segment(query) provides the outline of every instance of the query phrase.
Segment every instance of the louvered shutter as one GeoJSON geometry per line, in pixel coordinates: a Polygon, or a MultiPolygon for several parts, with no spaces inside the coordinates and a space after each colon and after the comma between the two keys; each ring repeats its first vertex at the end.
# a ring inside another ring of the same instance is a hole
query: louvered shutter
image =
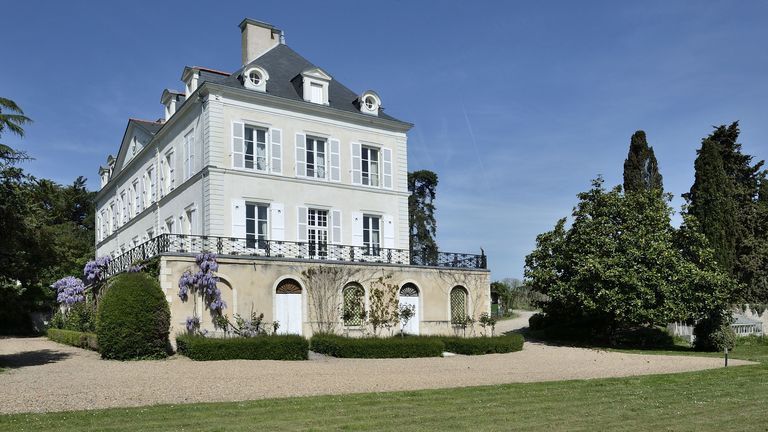
{"type": "Polygon", "coordinates": [[[351,143],[351,158],[352,166],[351,170],[352,174],[352,184],[358,185],[362,184],[361,175],[362,166],[361,153],[361,147],[360,143],[351,143]]]}
{"type": "Polygon", "coordinates": [[[232,199],[232,232],[231,236],[234,238],[242,239],[246,237],[246,204],[244,199],[232,199]]]}
{"type": "Polygon", "coordinates": [[[284,229],[285,225],[284,214],[284,205],[281,203],[271,203],[270,207],[270,211],[271,235],[270,240],[279,241],[284,241],[284,229]]]}
{"type": "Polygon", "coordinates": [[[271,162],[270,167],[273,174],[282,174],[282,132],[280,129],[270,128],[271,152],[271,162]]]}
{"type": "Polygon", "coordinates": [[[331,209],[331,243],[336,244],[342,244],[342,227],[341,222],[342,215],[341,210],[335,209],[331,209]]]}
{"type": "Polygon", "coordinates": [[[298,207],[297,218],[298,223],[297,226],[297,242],[307,242],[307,207],[298,207]]]}
{"type": "Polygon", "coordinates": [[[340,140],[331,138],[329,141],[330,145],[330,180],[336,182],[340,182],[340,140]]]}
{"type": "Polygon", "coordinates": [[[304,134],[297,133],[295,137],[296,153],[296,176],[302,177],[306,177],[306,135],[304,134]]]}
{"type": "Polygon", "coordinates": [[[232,122],[232,163],[234,168],[244,168],[244,123],[240,122],[232,122]]]}
{"type": "Polygon", "coordinates": [[[395,247],[394,228],[394,224],[392,215],[385,215],[382,217],[383,231],[383,247],[390,249],[395,247]]]}
{"type": "Polygon", "coordinates": [[[383,187],[388,189],[392,189],[393,185],[392,160],[392,150],[385,147],[382,151],[382,160],[383,182],[383,187]]]}
{"type": "Polygon", "coordinates": [[[352,212],[352,244],[355,246],[363,246],[363,213],[359,212],[352,212]]]}

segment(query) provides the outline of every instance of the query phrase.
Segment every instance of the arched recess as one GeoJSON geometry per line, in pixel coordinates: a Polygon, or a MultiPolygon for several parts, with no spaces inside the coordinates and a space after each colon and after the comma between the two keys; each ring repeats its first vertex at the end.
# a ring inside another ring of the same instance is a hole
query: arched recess
{"type": "Polygon", "coordinates": [[[450,305],[451,323],[456,324],[462,323],[468,315],[469,306],[468,303],[468,291],[462,286],[456,286],[451,289],[450,296],[450,305]]]}
{"type": "Polygon", "coordinates": [[[363,320],[365,313],[365,290],[359,283],[353,282],[349,282],[342,290],[342,296],[343,302],[342,317],[345,326],[359,326],[363,325],[363,320]]]}
{"type": "Polygon", "coordinates": [[[413,311],[413,315],[406,324],[402,319],[400,323],[401,330],[405,333],[419,335],[421,315],[420,306],[420,290],[416,284],[409,282],[403,285],[400,289],[399,296],[399,304],[401,307],[406,305],[411,307],[413,311]]]}
{"type": "Polygon", "coordinates": [[[302,299],[303,289],[301,285],[297,280],[290,278],[286,278],[279,281],[275,290],[275,319],[279,324],[278,333],[283,334],[301,334],[303,322],[302,305],[302,299]]]}

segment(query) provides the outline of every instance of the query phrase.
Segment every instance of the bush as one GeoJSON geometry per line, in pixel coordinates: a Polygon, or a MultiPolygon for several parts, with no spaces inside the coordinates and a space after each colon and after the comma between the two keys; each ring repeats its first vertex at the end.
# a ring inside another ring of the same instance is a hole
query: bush
{"type": "Polygon", "coordinates": [[[637,327],[635,328],[618,330],[613,339],[612,345],[621,347],[644,348],[663,348],[675,346],[675,339],[664,329],[653,327],[637,327]]]}
{"type": "Polygon", "coordinates": [[[169,339],[170,313],[168,304],[157,280],[144,273],[123,273],[113,278],[109,283],[99,303],[97,326],[97,335],[102,358],[123,360],[132,359],[162,358],[167,356],[170,349],[169,339]]]}
{"type": "Polygon", "coordinates": [[[308,360],[309,342],[304,338],[297,335],[276,335],[252,337],[220,338],[208,338],[198,335],[185,335],[177,335],[177,342],[178,352],[194,360],[226,360],[237,359],[260,360],[308,360]]]}
{"type": "Polygon", "coordinates": [[[694,349],[701,351],[712,351],[717,352],[724,351],[725,348],[731,349],[735,346],[737,337],[730,325],[730,318],[717,313],[712,316],[706,318],[698,322],[694,328],[694,335],[695,337],[693,345],[694,349]]]}
{"type": "Polygon", "coordinates": [[[98,351],[97,335],[93,333],[75,331],[51,328],[47,330],[46,334],[49,339],[55,342],[86,349],[98,351]]]}
{"type": "Polygon", "coordinates": [[[69,330],[79,332],[93,333],[95,330],[95,312],[92,305],[81,302],[72,305],[65,314],[59,308],[51,319],[50,328],[69,330]]]}
{"type": "Polygon", "coordinates": [[[310,341],[311,349],[316,352],[340,358],[405,358],[428,357],[441,357],[445,346],[439,338],[418,336],[379,338],[350,338],[329,334],[315,334],[310,341]]]}
{"type": "Polygon", "coordinates": [[[532,315],[529,319],[529,330],[541,330],[547,326],[546,317],[541,313],[537,313],[532,315]]]}
{"type": "Polygon", "coordinates": [[[523,347],[524,339],[519,333],[492,337],[479,337],[471,338],[451,337],[439,338],[443,341],[445,348],[444,350],[453,353],[467,355],[477,355],[499,353],[506,353],[520,351],[523,347]]]}

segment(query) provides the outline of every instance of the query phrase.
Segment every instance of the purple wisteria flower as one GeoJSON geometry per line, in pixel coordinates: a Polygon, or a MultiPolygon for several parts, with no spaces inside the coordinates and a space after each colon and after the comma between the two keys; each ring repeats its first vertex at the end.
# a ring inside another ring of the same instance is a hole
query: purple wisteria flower
{"type": "Polygon", "coordinates": [[[84,273],[85,281],[90,284],[98,284],[104,281],[106,272],[107,269],[112,260],[110,256],[102,256],[93,261],[90,261],[85,265],[83,273],[84,273]]]}
{"type": "Polygon", "coordinates": [[[139,265],[134,265],[128,268],[127,272],[130,273],[137,273],[141,272],[145,270],[145,266],[141,264],[137,264],[139,265]]]}
{"type": "Polygon", "coordinates": [[[200,322],[199,318],[195,317],[187,317],[186,322],[186,327],[187,331],[192,332],[200,328],[200,322]]]}
{"type": "Polygon", "coordinates": [[[227,307],[226,303],[221,299],[221,291],[217,286],[219,279],[214,272],[218,270],[218,264],[216,260],[216,255],[212,253],[203,253],[196,256],[196,263],[199,268],[198,272],[185,271],[180,278],[178,283],[179,289],[178,295],[182,301],[186,302],[190,294],[199,295],[202,297],[206,305],[213,315],[220,315],[223,309],[227,307]]]}
{"type": "Polygon", "coordinates": [[[57,303],[69,306],[85,300],[84,291],[86,290],[82,280],[68,275],[67,277],[60,279],[50,286],[57,291],[57,303]]]}

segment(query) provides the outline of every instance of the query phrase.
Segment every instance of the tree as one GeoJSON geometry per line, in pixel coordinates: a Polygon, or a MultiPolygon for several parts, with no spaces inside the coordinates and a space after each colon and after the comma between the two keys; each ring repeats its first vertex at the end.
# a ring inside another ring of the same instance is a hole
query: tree
{"type": "Polygon", "coordinates": [[[638,130],[632,135],[629,150],[628,156],[624,163],[623,185],[626,192],[631,192],[654,189],[663,190],[663,186],[662,177],[658,169],[658,164],[652,147],[648,145],[644,131],[638,130]]]}
{"type": "Polygon", "coordinates": [[[418,263],[425,264],[433,263],[437,261],[438,250],[436,240],[436,230],[435,207],[434,203],[438,178],[435,172],[425,170],[408,173],[409,207],[409,219],[410,251],[411,259],[418,263]]]}
{"type": "Polygon", "coordinates": [[[597,178],[590,190],[579,194],[579,202],[572,214],[573,224],[567,229],[565,219],[559,220],[553,231],[537,236],[537,248],[526,258],[526,284],[536,291],[549,296],[543,304],[543,310],[548,320],[562,326],[585,329],[589,336],[611,341],[619,330],[664,325],[673,321],[690,321],[704,316],[711,310],[722,306],[732,285],[727,275],[719,271],[705,248],[693,240],[703,240],[687,232],[679,233],[670,224],[671,209],[668,204],[671,197],[656,190],[639,191],[622,195],[620,186],[608,191],[603,188],[603,179],[597,178]]]}
{"type": "MultiPolygon", "coordinates": [[[[25,132],[23,128],[24,125],[31,123],[31,119],[25,116],[21,108],[12,100],[0,97],[0,137],[6,130],[20,137],[24,137],[25,132]]],[[[15,150],[4,144],[0,143],[0,165],[11,162],[17,162],[28,158],[26,153],[15,150]]]]}

